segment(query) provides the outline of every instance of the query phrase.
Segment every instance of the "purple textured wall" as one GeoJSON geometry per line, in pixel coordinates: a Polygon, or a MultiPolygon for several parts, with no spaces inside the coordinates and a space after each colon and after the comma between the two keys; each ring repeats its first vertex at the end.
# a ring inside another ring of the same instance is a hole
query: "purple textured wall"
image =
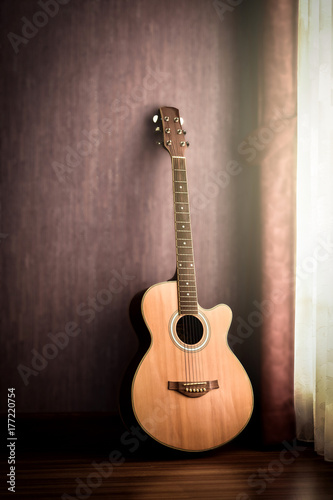
{"type": "Polygon", "coordinates": [[[188,171],[199,302],[205,308],[223,301],[236,308],[244,294],[244,279],[239,272],[239,230],[248,232],[238,213],[237,184],[245,195],[249,195],[248,174],[237,175],[231,168],[244,125],[239,118],[239,74],[237,20],[243,6],[218,11],[213,2],[198,0],[140,1],[118,0],[68,0],[44,2],[15,0],[1,4],[3,80],[1,126],[2,132],[1,285],[2,305],[2,384],[16,387],[18,411],[114,411],[117,405],[117,391],[123,371],[136,349],[137,341],[128,318],[128,304],[136,292],[152,284],[169,279],[174,274],[175,262],[170,159],[167,152],[155,145],[151,117],[160,105],[179,107],[191,145],[188,151],[188,171]]]}

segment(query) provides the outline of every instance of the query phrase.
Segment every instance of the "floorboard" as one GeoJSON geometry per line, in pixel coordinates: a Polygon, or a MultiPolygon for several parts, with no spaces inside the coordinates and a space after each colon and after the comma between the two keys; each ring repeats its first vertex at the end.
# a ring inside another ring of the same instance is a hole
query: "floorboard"
{"type": "MultiPolygon", "coordinates": [[[[16,493],[11,495],[2,485],[2,498],[13,498],[38,500],[59,499],[121,499],[128,500],[212,499],[243,500],[253,499],[292,500],[326,500],[333,499],[333,464],[325,461],[313,451],[311,445],[304,443],[286,443],[273,450],[258,450],[243,446],[237,441],[206,454],[177,454],[170,452],[145,448],[145,444],[139,440],[125,446],[120,442],[120,435],[102,446],[101,441],[97,441],[95,445],[82,437],[80,442],[62,442],[61,436],[57,435],[58,445],[44,434],[40,434],[35,440],[35,446],[28,440],[21,440],[16,449],[16,493]]],[[[2,460],[2,469],[6,474],[8,470],[7,460],[2,460]]]]}

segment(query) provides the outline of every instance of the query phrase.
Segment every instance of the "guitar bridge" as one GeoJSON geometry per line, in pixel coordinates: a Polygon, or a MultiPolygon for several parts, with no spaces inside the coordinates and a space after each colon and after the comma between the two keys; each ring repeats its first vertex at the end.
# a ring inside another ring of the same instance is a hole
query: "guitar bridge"
{"type": "Polygon", "coordinates": [[[168,389],[177,391],[185,396],[190,397],[199,397],[203,396],[212,390],[219,388],[218,380],[211,381],[191,382],[178,382],[168,381],[168,389]]]}

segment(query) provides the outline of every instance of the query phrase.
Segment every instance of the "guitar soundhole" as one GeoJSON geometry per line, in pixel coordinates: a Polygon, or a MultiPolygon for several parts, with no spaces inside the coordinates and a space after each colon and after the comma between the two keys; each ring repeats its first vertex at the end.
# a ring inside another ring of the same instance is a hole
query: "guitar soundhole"
{"type": "Polygon", "coordinates": [[[201,322],[197,317],[190,315],[185,315],[180,318],[177,323],[176,327],[176,331],[179,338],[184,344],[193,345],[197,343],[202,339],[203,335],[203,326],[201,322]]]}

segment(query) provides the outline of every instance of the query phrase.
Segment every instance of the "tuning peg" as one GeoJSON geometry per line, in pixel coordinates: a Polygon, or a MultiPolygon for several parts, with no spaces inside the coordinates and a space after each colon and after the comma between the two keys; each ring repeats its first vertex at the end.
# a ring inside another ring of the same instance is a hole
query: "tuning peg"
{"type": "Polygon", "coordinates": [[[184,121],[182,117],[180,117],[180,124],[183,125],[184,121]]]}
{"type": "Polygon", "coordinates": [[[158,119],[159,121],[159,117],[156,113],[156,115],[154,115],[152,119],[154,123],[157,123],[158,119]]]}
{"type": "Polygon", "coordinates": [[[187,132],[186,130],[182,130],[182,132],[185,136],[187,132]]]}
{"type": "Polygon", "coordinates": [[[191,146],[190,145],[190,144],[187,140],[186,143],[187,147],[191,146]]]}
{"type": "Polygon", "coordinates": [[[161,129],[158,125],[155,129],[155,132],[158,132],[156,133],[161,132],[161,129]]]}
{"type": "Polygon", "coordinates": [[[158,145],[162,145],[163,143],[159,141],[156,141],[157,146],[158,145]]]}

